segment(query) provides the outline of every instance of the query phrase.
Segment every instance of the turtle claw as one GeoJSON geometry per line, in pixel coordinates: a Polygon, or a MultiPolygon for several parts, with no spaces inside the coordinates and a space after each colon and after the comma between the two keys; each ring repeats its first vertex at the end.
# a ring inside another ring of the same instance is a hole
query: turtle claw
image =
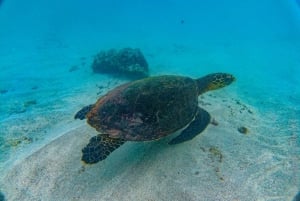
{"type": "Polygon", "coordinates": [[[82,120],[86,118],[87,113],[91,111],[90,110],[94,107],[94,104],[92,104],[84,107],[75,114],[74,119],[78,119],[82,120]]]}

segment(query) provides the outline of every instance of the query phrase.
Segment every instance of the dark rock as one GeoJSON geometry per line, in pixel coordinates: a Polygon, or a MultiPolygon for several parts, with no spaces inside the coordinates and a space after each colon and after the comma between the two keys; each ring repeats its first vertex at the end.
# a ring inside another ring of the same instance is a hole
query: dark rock
{"type": "Polygon", "coordinates": [[[75,65],[69,68],[69,72],[72,72],[78,70],[79,68],[79,67],[75,65]]]}
{"type": "Polygon", "coordinates": [[[4,195],[0,190],[0,201],[5,201],[6,200],[4,195]]]}
{"type": "Polygon", "coordinates": [[[107,51],[102,51],[98,53],[95,57],[93,62],[92,67],[94,73],[105,73],[115,75],[128,77],[133,78],[142,78],[147,77],[149,72],[148,68],[148,64],[145,58],[142,53],[139,49],[127,48],[119,50],[111,49],[107,51]]]}
{"type": "Polygon", "coordinates": [[[241,127],[239,127],[238,130],[240,133],[247,134],[249,131],[249,129],[243,126],[241,127]]]}
{"type": "Polygon", "coordinates": [[[24,107],[29,107],[30,106],[38,104],[37,103],[37,101],[35,100],[30,100],[25,102],[24,103],[24,107]]]}
{"type": "Polygon", "coordinates": [[[212,117],[211,123],[212,125],[217,126],[220,124],[213,118],[212,117]]]}
{"type": "Polygon", "coordinates": [[[0,94],[4,94],[8,92],[9,91],[5,89],[1,89],[0,92],[0,94]]]}
{"type": "Polygon", "coordinates": [[[300,201],[300,190],[293,199],[292,201],[300,201]]]}

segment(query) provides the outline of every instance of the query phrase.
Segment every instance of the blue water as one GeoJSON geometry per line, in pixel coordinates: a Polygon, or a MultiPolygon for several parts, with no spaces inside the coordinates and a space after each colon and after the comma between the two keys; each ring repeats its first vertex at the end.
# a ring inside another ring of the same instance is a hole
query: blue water
{"type": "MultiPolygon", "coordinates": [[[[220,94],[224,99],[240,101],[255,111],[257,126],[246,121],[242,122],[253,130],[253,143],[264,150],[269,151],[284,165],[274,173],[279,179],[258,186],[260,192],[255,199],[260,200],[292,200],[299,190],[300,182],[299,160],[300,106],[300,10],[299,1],[294,0],[280,1],[265,0],[241,1],[237,0],[197,1],[168,0],[162,1],[122,0],[102,1],[59,1],[31,0],[27,1],[3,0],[0,4],[0,148],[0,179],[4,179],[8,171],[29,155],[80,124],[73,120],[73,115],[82,107],[95,101],[98,97],[99,85],[113,87],[127,80],[92,73],[91,65],[93,56],[102,50],[127,47],[140,48],[148,62],[151,75],[170,74],[179,74],[196,78],[212,72],[227,72],[235,75],[238,79],[233,85],[225,89],[225,94],[220,94]],[[74,65],[77,70],[69,72],[74,65]],[[274,187],[274,192],[269,190],[274,187]]],[[[3,194],[14,199],[7,189],[3,194]]],[[[240,200],[252,200],[251,197],[244,197],[240,200]]],[[[52,200],[49,196],[40,200],[52,200]]],[[[0,181],[0,192],[4,184],[0,181]]],[[[6,186],[2,189],[15,188],[6,186]]],[[[202,197],[200,192],[195,197],[202,197]]],[[[244,149],[239,153],[247,153],[244,149]]],[[[219,107],[212,105],[211,109],[219,107]]]]}

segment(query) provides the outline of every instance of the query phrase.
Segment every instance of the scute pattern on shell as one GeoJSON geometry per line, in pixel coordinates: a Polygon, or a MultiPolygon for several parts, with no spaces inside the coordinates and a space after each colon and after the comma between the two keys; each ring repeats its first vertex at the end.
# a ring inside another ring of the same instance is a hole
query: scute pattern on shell
{"type": "Polygon", "coordinates": [[[188,124],[193,118],[197,110],[198,100],[198,90],[195,80],[187,77],[179,76],[169,76],[151,77],[122,85],[98,100],[95,106],[87,116],[89,124],[101,132],[115,138],[119,138],[132,141],[142,141],[158,139],[172,133],[188,124]]]}

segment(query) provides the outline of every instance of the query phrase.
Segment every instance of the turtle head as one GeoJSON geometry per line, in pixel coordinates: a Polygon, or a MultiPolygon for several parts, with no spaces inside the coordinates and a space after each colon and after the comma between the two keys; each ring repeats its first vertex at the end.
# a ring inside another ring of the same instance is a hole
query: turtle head
{"type": "Polygon", "coordinates": [[[199,93],[200,94],[201,94],[207,91],[214,90],[224,87],[230,84],[234,81],[235,81],[235,77],[233,75],[226,73],[212,73],[214,74],[209,74],[203,77],[196,80],[198,85],[199,93]]]}

